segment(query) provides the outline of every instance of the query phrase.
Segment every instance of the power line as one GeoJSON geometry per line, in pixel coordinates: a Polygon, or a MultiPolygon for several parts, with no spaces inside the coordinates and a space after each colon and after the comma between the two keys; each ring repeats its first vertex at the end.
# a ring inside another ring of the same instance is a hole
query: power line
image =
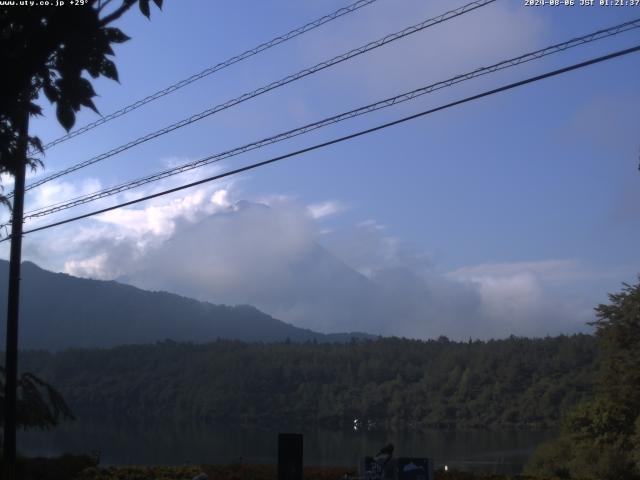
{"type": "Polygon", "coordinates": [[[459,16],[496,1],[497,0],[476,0],[463,6],[404,29],[398,32],[387,35],[380,39],[320,63],[228,101],[172,124],[162,129],[138,138],[104,153],[36,181],[27,186],[25,190],[30,190],[45,183],[110,157],[165,134],[188,125],[250,99],[265,93],[362,54],[435,25],[459,16]]]}
{"type": "Polygon", "coordinates": [[[640,18],[604,29],[532,52],[463,74],[408,92],[398,95],[291,130],[220,153],[131,181],[95,192],[59,202],[27,212],[25,219],[41,217],[123,192],[153,182],[219,161],[321,128],[333,124],[414,99],[420,96],[484,75],[515,66],[581,45],[608,37],[640,27],[640,18]]]}
{"type": "Polygon", "coordinates": [[[91,130],[112,120],[128,113],[142,106],[172,93],[186,86],[234,64],[242,61],[330,22],[338,18],[356,11],[377,1],[378,0],[359,0],[354,3],[339,9],[314,21],[272,39],[242,53],[203,70],[135,102],[50,142],[43,146],[45,150],[91,130]]]}
{"type": "MultiPolygon", "coordinates": [[[[576,64],[522,80],[434,108],[408,116],[348,135],[340,137],[260,162],[252,164],[223,173],[150,195],[141,198],[73,217],[29,230],[22,233],[25,234],[32,233],[51,228],[138,203],[230,176],[271,164],[295,156],[349,140],[440,111],[521,86],[609,60],[615,58],[640,51],[640,45],[595,58],[576,64]]],[[[0,241],[3,242],[11,238],[10,236],[0,241]]]]}

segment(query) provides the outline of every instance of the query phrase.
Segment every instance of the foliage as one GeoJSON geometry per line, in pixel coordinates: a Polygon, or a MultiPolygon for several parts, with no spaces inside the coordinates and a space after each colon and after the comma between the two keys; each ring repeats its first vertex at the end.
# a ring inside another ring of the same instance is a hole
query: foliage
{"type": "MultiPolygon", "coordinates": [[[[102,468],[96,467],[87,469],[76,476],[73,480],[190,480],[201,472],[205,473],[210,480],[277,480],[277,467],[273,465],[257,465],[233,464],[231,465],[204,465],[200,467],[181,466],[177,467],[110,467],[102,468]]],[[[305,466],[303,476],[304,480],[340,480],[354,474],[354,470],[346,467],[321,467],[305,466]]],[[[436,470],[434,480],[526,480],[530,477],[518,476],[514,477],[492,474],[477,474],[465,472],[436,470]]],[[[551,476],[548,480],[553,480],[551,476]]]]}
{"type": "MultiPolygon", "coordinates": [[[[99,467],[97,457],[82,455],[65,455],[57,458],[20,458],[18,462],[18,474],[22,480],[190,480],[201,473],[205,473],[210,480],[277,480],[277,465],[225,464],[193,466],[119,466],[99,467]]],[[[304,480],[335,480],[348,479],[356,473],[351,467],[326,467],[304,466],[303,476],[304,480]]],[[[515,477],[495,474],[482,474],[450,470],[446,472],[442,470],[435,470],[435,480],[534,480],[530,477],[519,475],[515,477]]],[[[546,480],[561,480],[557,477],[547,477],[546,480]]],[[[0,480],[3,478],[0,470],[0,480]]]]}
{"type": "Polygon", "coordinates": [[[333,428],[353,428],[354,417],[375,428],[421,429],[430,428],[551,428],[556,426],[563,412],[588,397],[595,371],[595,340],[589,335],[539,339],[511,338],[503,340],[464,342],[419,341],[394,338],[338,344],[295,343],[251,344],[233,341],[221,341],[200,345],[178,343],[169,341],[151,345],[126,346],[109,349],[71,350],[56,353],[26,352],[21,356],[23,366],[54,381],[76,412],[83,417],[105,416],[116,421],[142,421],[151,420],[216,423],[252,426],[313,426],[333,428]]]}
{"type": "MultiPolygon", "coordinates": [[[[59,421],[65,419],[70,420],[75,418],[61,395],[50,385],[31,373],[24,373],[19,377],[17,385],[17,425],[25,429],[32,428],[48,429],[58,424],[59,421]]],[[[0,366],[0,413],[4,412],[5,369],[0,366]]],[[[0,425],[4,423],[4,417],[0,415],[0,425]]]]}
{"type": "Polygon", "coordinates": [[[599,370],[597,397],[616,405],[621,414],[625,416],[625,425],[619,433],[631,434],[635,420],[640,414],[640,284],[633,286],[625,284],[621,293],[609,295],[610,304],[600,305],[596,308],[598,319],[595,323],[597,329],[596,333],[599,347],[602,353],[602,360],[599,370]]]}
{"type": "Polygon", "coordinates": [[[73,480],[190,480],[200,473],[201,469],[195,466],[173,467],[135,467],[131,466],[117,467],[96,467],[88,468],[77,474],[73,480]]]}
{"type": "MultiPolygon", "coordinates": [[[[467,472],[465,471],[450,470],[446,471],[442,470],[436,470],[434,473],[434,479],[437,480],[531,480],[531,477],[519,475],[513,476],[487,473],[487,474],[467,472]]],[[[559,480],[555,477],[549,477],[544,480],[559,480]]]]}
{"type": "MultiPolygon", "coordinates": [[[[95,456],[81,455],[65,455],[55,458],[18,458],[16,469],[17,478],[24,480],[69,480],[74,478],[80,472],[88,468],[94,467],[98,464],[98,460],[95,456]]],[[[0,479],[2,479],[2,472],[4,469],[0,460],[0,479]]]]}
{"type": "MultiPolygon", "coordinates": [[[[23,160],[20,156],[18,143],[19,133],[25,114],[40,115],[43,109],[36,102],[41,91],[56,108],[57,119],[67,131],[75,124],[75,115],[83,106],[97,111],[92,99],[96,94],[89,80],[84,76],[85,72],[94,79],[102,76],[118,81],[118,73],[115,65],[109,57],[115,54],[111,45],[124,42],[129,39],[121,30],[110,26],[137,2],[144,16],[150,17],[149,0],[123,0],[118,7],[109,9],[112,0],[88,0],[85,5],[68,8],[57,8],[53,6],[0,6],[0,64],[3,68],[3,85],[0,91],[0,173],[14,174],[23,160]]],[[[28,143],[33,149],[42,151],[42,144],[36,136],[30,136],[28,143]]],[[[40,164],[39,160],[31,158],[27,161],[32,168],[40,164]]],[[[154,0],[159,8],[163,0],[154,0]]]]}
{"type": "Polygon", "coordinates": [[[621,293],[609,295],[610,303],[596,307],[598,319],[595,323],[600,359],[593,398],[577,406],[566,415],[560,437],[537,450],[526,470],[532,474],[547,475],[554,472],[562,473],[563,478],[575,478],[613,480],[632,480],[640,478],[640,283],[635,286],[625,284],[621,293]]]}

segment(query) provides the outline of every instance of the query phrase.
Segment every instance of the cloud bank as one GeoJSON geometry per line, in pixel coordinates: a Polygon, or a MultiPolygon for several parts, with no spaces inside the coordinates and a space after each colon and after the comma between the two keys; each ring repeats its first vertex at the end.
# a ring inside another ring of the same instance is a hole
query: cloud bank
{"type": "MultiPolygon", "coordinates": [[[[376,334],[428,338],[446,335],[455,339],[504,337],[512,334],[538,336],[585,331],[585,322],[593,319],[593,304],[605,299],[593,295],[603,278],[577,260],[565,259],[472,265],[449,271],[441,269],[428,254],[393,236],[386,227],[371,219],[338,228],[327,228],[327,223],[345,208],[335,199],[306,206],[286,196],[273,195],[258,202],[241,200],[230,185],[205,187],[185,194],[157,199],[142,207],[126,208],[106,213],[76,228],[58,231],[28,242],[24,256],[48,268],[83,277],[120,280],[150,290],[164,290],[215,303],[254,305],[275,317],[299,326],[323,332],[362,331],[376,334]]],[[[69,194],[65,188],[51,189],[69,194]]]]}

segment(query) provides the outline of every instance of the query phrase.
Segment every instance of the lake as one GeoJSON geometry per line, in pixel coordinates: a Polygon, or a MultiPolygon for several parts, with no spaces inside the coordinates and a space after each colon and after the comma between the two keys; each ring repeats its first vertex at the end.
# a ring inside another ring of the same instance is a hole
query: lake
{"type": "MultiPolygon", "coordinates": [[[[250,463],[277,463],[277,431],[228,427],[169,424],[122,424],[87,422],[79,420],[48,432],[19,432],[18,447],[20,453],[31,456],[55,456],[64,453],[87,453],[99,450],[102,465],[168,465],[241,462],[250,463]]],[[[435,431],[415,432],[333,431],[312,429],[308,431],[286,430],[304,434],[304,465],[332,466],[356,466],[360,457],[374,455],[385,443],[392,442],[395,446],[394,456],[415,456],[432,458],[437,466],[448,465],[463,470],[512,474],[519,473],[535,447],[553,436],[551,432],[505,431],[435,431]]]]}

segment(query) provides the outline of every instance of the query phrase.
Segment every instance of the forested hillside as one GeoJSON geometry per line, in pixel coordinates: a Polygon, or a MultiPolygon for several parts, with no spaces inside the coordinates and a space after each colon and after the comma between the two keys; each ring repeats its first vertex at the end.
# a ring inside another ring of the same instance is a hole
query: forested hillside
{"type": "MultiPolygon", "coordinates": [[[[372,336],[359,333],[344,333],[324,334],[293,326],[272,317],[249,305],[228,306],[211,304],[164,292],[147,291],[116,282],[78,278],[66,274],[47,271],[30,262],[24,262],[22,266],[20,338],[20,347],[24,349],[60,350],[73,347],[98,348],[137,343],[151,343],[168,339],[179,341],[208,342],[220,338],[247,341],[300,341],[315,340],[319,342],[348,341],[353,337],[368,338],[372,336]]],[[[8,276],[8,262],[0,259],[0,311],[6,311],[8,276]]],[[[0,327],[0,345],[4,345],[5,330],[0,327]]]]}
{"type": "Polygon", "coordinates": [[[338,344],[297,343],[253,344],[231,341],[219,341],[202,345],[165,342],[153,345],[127,346],[101,350],[69,350],[57,353],[27,352],[21,356],[21,369],[31,371],[57,386],[79,418],[97,416],[126,421],[152,419],[257,425],[315,425],[336,428],[352,428],[355,417],[374,428],[553,428],[563,412],[588,396],[591,391],[596,359],[596,346],[593,337],[584,335],[540,339],[512,338],[495,341],[450,342],[445,338],[429,341],[386,339],[338,344]]]}

